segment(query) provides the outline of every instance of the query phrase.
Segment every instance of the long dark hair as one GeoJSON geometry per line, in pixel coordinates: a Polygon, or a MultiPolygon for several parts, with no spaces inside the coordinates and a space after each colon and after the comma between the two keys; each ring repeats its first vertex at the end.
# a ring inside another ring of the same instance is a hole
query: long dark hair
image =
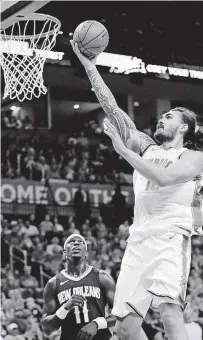
{"type": "Polygon", "coordinates": [[[181,113],[182,115],[182,122],[188,125],[188,129],[184,136],[184,146],[190,149],[196,150],[203,151],[203,127],[197,125],[197,116],[195,112],[189,109],[182,107],[177,107],[171,110],[172,111],[177,111],[181,113]]]}

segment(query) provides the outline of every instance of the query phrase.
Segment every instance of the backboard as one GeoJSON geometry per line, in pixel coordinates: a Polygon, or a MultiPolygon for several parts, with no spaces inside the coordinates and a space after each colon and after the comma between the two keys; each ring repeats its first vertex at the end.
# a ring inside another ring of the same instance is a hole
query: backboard
{"type": "Polygon", "coordinates": [[[10,26],[14,23],[16,18],[20,16],[26,16],[38,10],[42,7],[46,5],[50,0],[37,1],[33,1],[9,0],[2,0],[1,3],[0,9],[1,15],[1,29],[4,29],[10,26]]]}

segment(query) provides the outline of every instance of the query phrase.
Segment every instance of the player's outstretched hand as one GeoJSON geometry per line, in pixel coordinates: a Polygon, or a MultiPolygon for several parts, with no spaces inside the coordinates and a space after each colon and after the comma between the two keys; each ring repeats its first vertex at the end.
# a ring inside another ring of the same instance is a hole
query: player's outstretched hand
{"type": "Polygon", "coordinates": [[[85,297],[80,295],[72,295],[72,296],[67,302],[63,304],[63,307],[67,310],[71,310],[74,306],[78,306],[78,307],[82,308],[84,304],[84,301],[86,301],[85,297]]]}
{"type": "Polygon", "coordinates": [[[118,132],[117,131],[116,127],[112,124],[110,122],[108,118],[105,118],[104,121],[104,133],[108,135],[112,140],[112,143],[114,147],[115,151],[121,155],[126,148],[118,132]]]}
{"type": "Polygon", "coordinates": [[[95,335],[97,333],[98,327],[96,323],[97,322],[90,322],[90,323],[86,325],[82,328],[80,330],[77,337],[77,340],[91,340],[95,335]]]}
{"type": "Polygon", "coordinates": [[[73,51],[74,51],[78,58],[85,68],[86,69],[87,69],[95,65],[97,57],[95,57],[91,59],[89,59],[81,53],[78,47],[77,43],[76,43],[72,40],[70,40],[71,45],[73,49],[73,51]]]}

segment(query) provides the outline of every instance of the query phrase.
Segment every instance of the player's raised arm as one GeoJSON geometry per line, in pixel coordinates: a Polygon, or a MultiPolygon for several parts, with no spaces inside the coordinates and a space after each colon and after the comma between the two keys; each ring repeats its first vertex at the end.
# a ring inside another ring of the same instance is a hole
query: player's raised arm
{"type": "Polygon", "coordinates": [[[52,279],[50,279],[45,287],[44,292],[44,304],[43,309],[42,326],[45,333],[45,334],[49,335],[54,331],[59,329],[63,320],[65,319],[71,309],[75,306],[82,307],[84,303],[85,299],[83,296],[74,295],[66,302],[60,307],[57,310],[56,299],[56,280],[54,276],[52,279]]]}
{"type": "Polygon", "coordinates": [[[71,43],[74,51],[84,67],[96,95],[104,111],[107,115],[110,121],[116,128],[125,145],[130,149],[138,153],[143,153],[149,145],[156,144],[150,137],[143,133],[137,130],[134,123],[126,113],[118,106],[116,101],[112,93],[108,87],[103,80],[97,69],[95,65],[95,59],[90,60],[81,54],[76,44],[72,40],[71,43]]]}

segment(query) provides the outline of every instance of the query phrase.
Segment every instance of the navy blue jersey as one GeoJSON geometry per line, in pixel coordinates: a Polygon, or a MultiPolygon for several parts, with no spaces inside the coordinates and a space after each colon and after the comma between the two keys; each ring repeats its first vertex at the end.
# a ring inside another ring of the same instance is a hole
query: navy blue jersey
{"type": "MultiPolygon", "coordinates": [[[[99,276],[99,270],[91,266],[89,266],[85,273],[84,273],[79,277],[75,277],[68,275],[66,271],[62,270],[59,274],[56,275],[56,297],[57,309],[67,301],[68,301],[73,294],[82,295],[87,299],[82,308],[75,306],[68,314],[66,318],[62,321],[61,330],[62,331],[60,340],[76,340],[79,330],[85,325],[89,323],[93,320],[98,317],[105,317],[105,307],[107,303],[106,299],[105,294],[101,286],[99,276]]],[[[110,330],[106,329],[104,330],[98,330],[97,334],[93,338],[93,340],[109,340],[111,336],[110,330]]]]}

